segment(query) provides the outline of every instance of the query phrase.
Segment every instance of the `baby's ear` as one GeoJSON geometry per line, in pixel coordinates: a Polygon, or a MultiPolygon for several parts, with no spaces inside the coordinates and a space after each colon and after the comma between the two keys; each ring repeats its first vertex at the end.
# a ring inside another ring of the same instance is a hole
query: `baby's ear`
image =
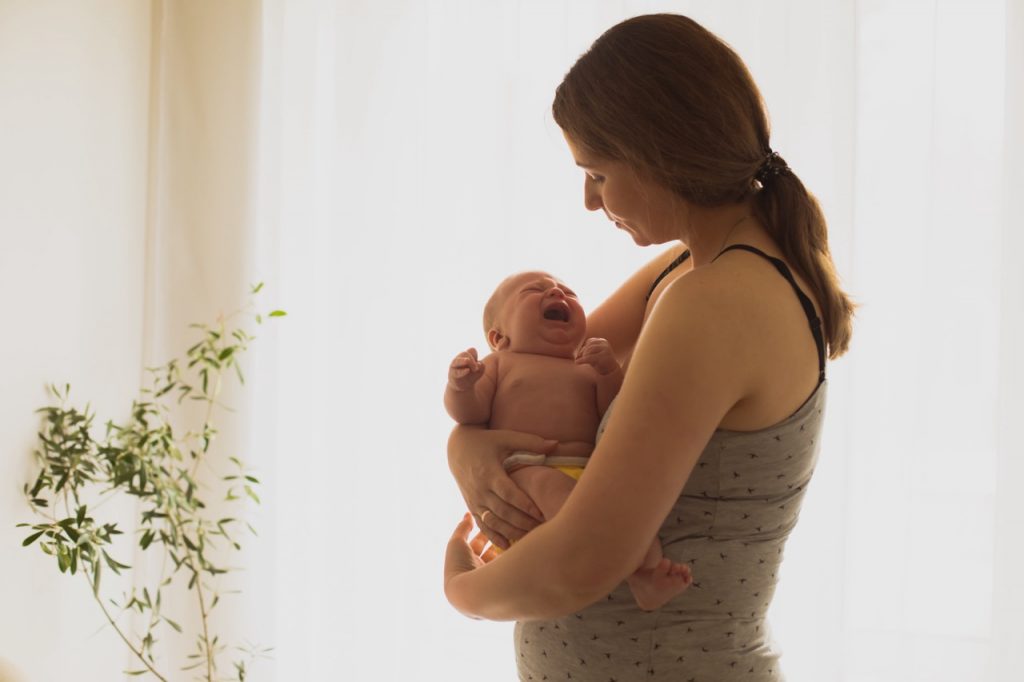
{"type": "Polygon", "coordinates": [[[505,348],[510,344],[509,339],[493,326],[487,333],[487,338],[488,344],[492,351],[497,351],[505,348]]]}

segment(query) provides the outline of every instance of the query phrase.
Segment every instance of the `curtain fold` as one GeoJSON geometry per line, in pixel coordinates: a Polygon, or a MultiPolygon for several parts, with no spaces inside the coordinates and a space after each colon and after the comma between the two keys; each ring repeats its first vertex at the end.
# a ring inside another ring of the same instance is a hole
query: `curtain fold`
{"type": "Polygon", "coordinates": [[[987,679],[993,682],[1010,682],[1020,675],[1020,646],[1024,639],[1024,589],[1019,578],[1024,572],[1024,545],[1020,530],[1024,525],[1024,505],[1019,492],[1024,485],[1024,441],[1019,421],[1024,412],[1024,364],[1020,352],[1024,345],[1024,273],[1016,259],[1024,252],[1024,223],[1019,216],[1019,199],[1024,192],[1024,126],[1019,122],[1024,121],[1024,7],[1018,2],[1007,2],[1005,27],[1005,94],[1002,172],[1002,227],[1000,244],[1000,280],[999,375],[996,420],[997,467],[994,515],[992,654],[987,679]]]}
{"type": "MultiPolygon", "coordinates": [[[[191,324],[213,324],[247,306],[249,285],[256,284],[254,224],[257,220],[262,18],[260,2],[237,0],[209,3],[156,0],[152,3],[148,209],[147,214],[143,360],[146,366],[158,366],[183,353],[201,337],[191,324]]],[[[230,372],[211,420],[217,431],[208,464],[197,471],[209,514],[215,518],[238,515],[239,506],[222,503],[221,477],[231,472],[228,456],[250,460],[254,430],[254,387],[241,387],[230,372]]],[[[210,616],[211,631],[231,646],[263,640],[258,620],[248,617],[260,599],[245,570],[220,581],[224,596],[210,616]],[[242,587],[241,598],[229,593],[242,587]]],[[[170,608],[189,631],[200,632],[201,621],[194,608],[195,593],[179,590],[170,608]]],[[[176,432],[200,431],[206,410],[186,401],[175,415],[176,432]]],[[[148,554],[136,549],[135,585],[151,584],[163,569],[148,554]]],[[[194,641],[167,636],[160,654],[177,663],[196,651],[194,641]]],[[[260,337],[250,313],[235,317],[233,321],[260,337]]],[[[242,539],[246,565],[256,539],[242,539]]],[[[254,361],[249,354],[239,364],[248,369],[254,361]]]]}

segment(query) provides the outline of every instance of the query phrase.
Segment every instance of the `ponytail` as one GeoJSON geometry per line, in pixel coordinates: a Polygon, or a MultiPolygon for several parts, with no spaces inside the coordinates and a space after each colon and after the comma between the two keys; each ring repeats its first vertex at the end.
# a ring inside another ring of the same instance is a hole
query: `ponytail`
{"type": "Polygon", "coordinates": [[[778,154],[770,151],[769,157],[756,176],[762,187],[754,195],[754,214],[780,248],[785,259],[806,281],[821,308],[823,331],[828,347],[828,358],[835,359],[847,351],[852,331],[852,317],[855,305],[841,288],[828,245],[826,220],[818,202],[778,154]]]}

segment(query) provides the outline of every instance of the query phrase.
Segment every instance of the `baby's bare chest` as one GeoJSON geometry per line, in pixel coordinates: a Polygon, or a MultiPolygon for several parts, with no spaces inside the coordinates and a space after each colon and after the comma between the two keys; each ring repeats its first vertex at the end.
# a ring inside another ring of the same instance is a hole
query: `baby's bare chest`
{"type": "MultiPolygon", "coordinates": [[[[556,423],[569,428],[573,436],[589,434],[591,439],[600,416],[597,411],[595,387],[596,377],[591,366],[577,365],[573,360],[523,354],[504,359],[499,374],[493,406],[491,427],[551,433],[556,423]]],[[[570,434],[562,434],[560,438],[567,438],[570,434]]]]}
{"type": "Polygon", "coordinates": [[[586,396],[593,397],[595,379],[594,370],[590,366],[576,364],[573,360],[529,354],[511,354],[503,360],[498,376],[497,392],[510,400],[517,400],[527,396],[547,395],[553,398],[576,402],[586,396]]]}

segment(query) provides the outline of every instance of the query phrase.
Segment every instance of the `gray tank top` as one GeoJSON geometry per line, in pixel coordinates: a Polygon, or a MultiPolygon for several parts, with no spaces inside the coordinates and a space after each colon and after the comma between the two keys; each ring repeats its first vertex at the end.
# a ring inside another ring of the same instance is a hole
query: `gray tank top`
{"type": "MultiPolygon", "coordinates": [[[[598,602],[577,613],[556,620],[520,622],[514,627],[515,652],[520,680],[582,680],[587,682],[670,681],[674,682],[779,681],[783,678],[765,619],[775,588],[785,542],[797,521],[799,509],[816,462],[825,405],[824,350],[820,324],[812,305],[796,284],[786,264],[746,245],[733,245],[769,259],[791,283],[805,309],[819,351],[820,381],[814,392],[792,416],[769,428],[750,432],[717,430],[703,451],[669,516],[658,531],[665,556],[691,566],[694,578],[692,586],[658,610],[649,613],[638,608],[625,582],[598,602]]],[[[599,441],[612,406],[606,413],[596,436],[599,441]]]]}

